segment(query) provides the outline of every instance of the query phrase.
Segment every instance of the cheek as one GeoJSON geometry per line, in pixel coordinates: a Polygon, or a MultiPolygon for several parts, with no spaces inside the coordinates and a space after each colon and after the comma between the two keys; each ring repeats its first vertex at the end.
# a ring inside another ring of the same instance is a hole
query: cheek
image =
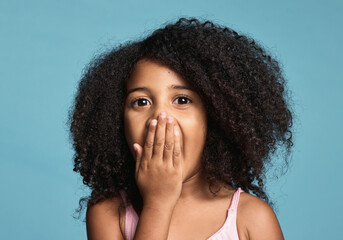
{"type": "Polygon", "coordinates": [[[202,152],[204,145],[206,137],[207,127],[206,121],[202,118],[197,116],[192,117],[194,118],[188,118],[182,123],[180,123],[180,124],[183,131],[184,144],[183,142],[185,153],[185,158],[194,157],[198,158],[199,156],[202,152]]]}
{"type": "Polygon", "coordinates": [[[142,147],[143,142],[144,126],[143,122],[136,118],[128,116],[125,116],[124,118],[124,122],[125,136],[127,143],[132,150],[133,150],[132,145],[135,143],[137,143],[141,145],[142,147]]]}

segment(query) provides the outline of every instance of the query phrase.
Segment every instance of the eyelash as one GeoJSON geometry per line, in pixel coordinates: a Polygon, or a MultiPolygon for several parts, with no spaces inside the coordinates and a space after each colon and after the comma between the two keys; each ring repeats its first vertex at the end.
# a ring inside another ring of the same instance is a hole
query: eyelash
{"type": "MultiPolygon", "coordinates": [[[[184,95],[180,95],[179,97],[178,95],[176,99],[180,98],[184,98],[188,100],[189,102],[187,103],[192,103],[191,97],[190,99],[188,96],[184,95]]],[[[133,100],[132,100],[131,104],[132,106],[136,105],[135,103],[139,100],[143,99],[148,101],[146,98],[140,97],[138,98],[137,98],[133,100]]],[[[178,104],[181,105],[187,105],[185,104],[178,104]]],[[[143,106],[139,106],[137,107],[141,107],[143,106]]]]}

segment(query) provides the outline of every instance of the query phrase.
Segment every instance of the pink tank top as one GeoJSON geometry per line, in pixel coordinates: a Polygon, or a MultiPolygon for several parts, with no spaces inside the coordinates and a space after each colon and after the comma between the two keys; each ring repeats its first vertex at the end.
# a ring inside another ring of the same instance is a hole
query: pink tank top
{"type": "MultiPolygon", "coordinates": [[[[210,237],[206,240],[239,240],[236,223],[237,209],[238,204],[240,195],[241,192],[245,192],[239,187],[238,190],[234,194],[229,208],[227,212],[227,216],[225,221],[222,227],[215,233],[210,237]]],[[[125,240],[133,240],[138,222],[139,218],[131,204],[126,207],[125,222],[125,236],[128,238],[125,240]]],[[[119,191],[122,197],[124,202],[126,203],[126,195],[125,191],[119,191]]]]}

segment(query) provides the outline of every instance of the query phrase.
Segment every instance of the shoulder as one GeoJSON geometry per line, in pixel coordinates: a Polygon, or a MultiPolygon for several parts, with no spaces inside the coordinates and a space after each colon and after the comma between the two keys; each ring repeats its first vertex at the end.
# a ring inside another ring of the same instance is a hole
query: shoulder
{"type": "Polygon", "coordinates": [[[89,240],[96,240],[100,239],[105,240],[123,240],[123,229],[121,226],[122,200],[120,196],[104,200],[88,208],[86,214],[86,218],[87,236],[89,240]]]}
{"type": "Polygon", "coordinates": [[[237,227],[240,235],[244,235],[239,239],[249,239],[258,240],[260,239],[267,240],[271,239],[276,240],[284,240],[281,228],[277,218],[272,208],[263,200],[259,198],[248,193],[242,192],[240,196],[237,212],[237,227]]]}

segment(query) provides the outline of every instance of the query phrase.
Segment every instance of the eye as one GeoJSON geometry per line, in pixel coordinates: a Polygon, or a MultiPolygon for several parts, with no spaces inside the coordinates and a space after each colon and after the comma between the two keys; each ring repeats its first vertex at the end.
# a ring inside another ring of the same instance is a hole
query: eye
{"type": "Polygon", "coordinates": [[[192,102],[188,97],[184,96],[180,96],[175,99],[180,101],[177,102],[182,105],[192,102]]]}
{"type": "Polygon", "coordinates": [[[133,105],[141,106],[150,105],[150,103],[147,99],[143,98],[139,98],[134,100],[130,103],[133,105]]]}

